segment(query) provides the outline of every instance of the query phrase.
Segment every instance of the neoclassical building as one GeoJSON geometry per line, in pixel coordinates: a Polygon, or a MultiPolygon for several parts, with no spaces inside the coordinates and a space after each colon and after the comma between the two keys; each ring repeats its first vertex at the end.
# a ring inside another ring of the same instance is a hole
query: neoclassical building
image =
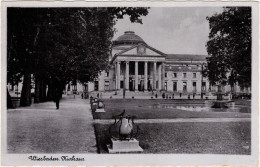
{"type": "MultiPolygon", "coordinates": [[[[98,79],[95,81],[93,86],[89,85],[89,91],[93,90],[98,91],[113,91],[117,90],[136,91],[134,92],[143,91],[143,92],[150,91],[163,91],[181,93],[185,94],[186,93],[204,93],[217,91],[217,86],[210,86],[208,79],[202,76],[202,71],[206,64],[206,59],[207,55],[174,54],[166,54],[150,46],[139,36],[132,31],[126,31],[123,35],[119,36],[113,43],[110,59],[110,70],[102,72],[98,79]]],[[[230,92],[231,88],[228,85],[222,88],[224,92],[230,92]]],[[[235,86],[233,91],[237,92],[241,92],[240,87],[235,86]]],[[[247,92],[251,90],[242,90],[247,92]]]]}
{"type": "Polygon", "coordinates": [[[114,41],[110,59],[110,70],[102,72],[100,76],[94,84],[94,89],[100,91],[120,90],[124,89],[127,91],[164,91],[181,92],[185,93],[192,92],[201,92],[201,90],[206,92],[209,88],[209,83],[206,78],[202,78],[201,71],[206,62],[206,55],[166,54],[148,45],[142,38],[131,31],[126,31],[123,35],[119,37],[114,41]]]}

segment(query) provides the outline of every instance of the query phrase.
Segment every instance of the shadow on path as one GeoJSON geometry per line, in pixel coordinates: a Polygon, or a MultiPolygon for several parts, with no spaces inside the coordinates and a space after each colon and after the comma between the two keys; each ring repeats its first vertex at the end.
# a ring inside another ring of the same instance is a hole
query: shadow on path
{"type": "Polygon", "coordinates": [[[89,100],[77,98],[74,99],[73,96],[64,96],[60,103],[60,109],[56,111],[55,102],[50,102],[33,104],[29,107],[22,107],[15,109],[11,109],[7,111],[7,143],[8,153],[97,153],[95,134],[94,133],[93,119],[90,108],[89,100]]]}

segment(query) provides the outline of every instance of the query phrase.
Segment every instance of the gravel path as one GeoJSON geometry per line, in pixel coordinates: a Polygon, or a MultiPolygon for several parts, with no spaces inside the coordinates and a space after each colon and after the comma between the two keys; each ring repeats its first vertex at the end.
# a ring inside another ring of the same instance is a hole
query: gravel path
{"type": "Polygon", "coordinates": [[[38,104],[34,104],[29,107],[23,107],[7,111],[7,136],[8,152],[11,153],[97,153],[95,133],[94,132],[93,119],[90,108],[89,101],[78,98],[74,99],[73,96],[70,97],[66,96],[60,101],[60,109],[56,111],[55,103],[51,102],[42,103],[38,104]]]}

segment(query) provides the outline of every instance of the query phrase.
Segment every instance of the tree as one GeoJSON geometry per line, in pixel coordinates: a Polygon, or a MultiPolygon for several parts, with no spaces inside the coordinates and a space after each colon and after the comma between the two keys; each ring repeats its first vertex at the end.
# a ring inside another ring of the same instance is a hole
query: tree
{"type": "Polygon", "coordinates": [[[214,15],[206,18],[209,22],[210,31],[209,36],[209,40],[206,45],[208,54],[209,56],[207,60],[208,64],[207,69],[208,70],[207,75],[211,84],[224,84],[222,85],[229,83],[232,87],[236,82],[242,87],[250,87],[251,83],[251,42],[251,7],[225,7],[222,13],[214,15]]]}
{"type": "Polygon", "coordinates": [[[8,18],[8,82],[13,82],[15,77],[17,81],[23,76],[23,85],[21,99],[21,105],[25,106],[31,104],[31,78],[32,74],[35,81],[35,102],[43,102],[47,100],[52,100],[52,91],[58,88],[62,90],[66,84],[74,80],[84,83],[95,79],[101,71],[106,69],[108,64],[108,59],[111,47],[111,42],[114,32],[114,26],[117,20],[121,18],[125,15],[129,15],[132,22],[142,23],[140,17],[148,14],[147,8],[127,8],[122,8],[8,8],[7,14],[8,18]],[[46,98],[46,85],[48,85],[48,92],[46,98]]]}

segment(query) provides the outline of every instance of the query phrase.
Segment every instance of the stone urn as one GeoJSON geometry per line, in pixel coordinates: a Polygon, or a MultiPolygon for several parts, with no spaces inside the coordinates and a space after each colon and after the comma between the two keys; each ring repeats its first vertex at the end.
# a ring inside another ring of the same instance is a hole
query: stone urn
{"type": "Polygon", "coordinates": [[[129,140],[133,138],[133,135],[137,135],[139,132],[139,127],[136,125],[134,125],[134,120],[135,116],[133,116],[127,115],[125,109],[120,115],[114,116],[113,117],[115,120],[114,124],[113,124],[109,127],[109,131],[110,137],[114,139],[115,140],[129,140]]]}
{"type": "Polygon", "coordinates": [[[98,108],[104,108],[104,103],[101,101],[99,101],[98,104],[98,108]]]}

